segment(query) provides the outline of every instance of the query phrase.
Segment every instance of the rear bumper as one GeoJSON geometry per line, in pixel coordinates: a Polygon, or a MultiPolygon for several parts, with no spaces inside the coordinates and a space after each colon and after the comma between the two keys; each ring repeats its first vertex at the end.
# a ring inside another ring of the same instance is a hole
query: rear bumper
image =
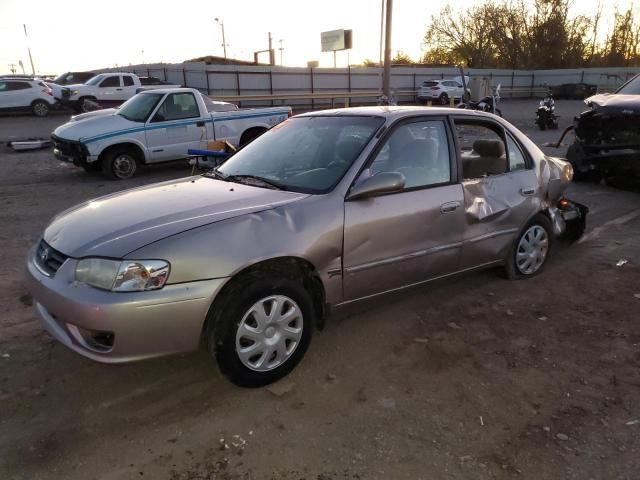
{"type": "Polygon", "coordinates": [[[122,293],[109,292],[74,283],[75,259],[69,258],[53,276],[47,276],[35,265],[33,248],[27,258],[27,285],[35,300],[35,307],[47,331],[60,342],[72,350],[90,359],[104,363],[123,363],[196,350],[200,343],[202,329],[209,307],[227,279],[217,279],[166,286],[158,291],[122,293]]]}

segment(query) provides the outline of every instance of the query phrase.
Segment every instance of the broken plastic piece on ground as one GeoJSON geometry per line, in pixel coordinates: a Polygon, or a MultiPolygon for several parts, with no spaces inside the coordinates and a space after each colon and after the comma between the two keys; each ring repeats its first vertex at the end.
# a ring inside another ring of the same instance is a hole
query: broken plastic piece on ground
{"type": "Polygon", "coordinates": [[[620,259],[616,264],[617,267],[620,267],[628,263],[628,260],[626,259],[620,259]]]}
{"type": "Polygon", "coordinates": [[[39,138],[29,138],[22,140],[15,140],[7,142],[7,146],[15,151],[20,151],[40,149],[47,148],[51,146],[51,140],[47,139],[39,138]]]}

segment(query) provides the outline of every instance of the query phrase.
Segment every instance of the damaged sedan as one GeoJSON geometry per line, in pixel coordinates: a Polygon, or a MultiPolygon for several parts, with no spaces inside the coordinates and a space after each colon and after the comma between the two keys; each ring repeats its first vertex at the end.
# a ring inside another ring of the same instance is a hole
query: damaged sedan
{"type": "Polygon", "coordinates": [[[584,101],[590,109],[575,117],[573,128],[576,139],[567,152],[567,158],[573,166],[577,180],[613,175],[625,175],[640,176],[640,74],[627,82],[613,94],[601,94],[590,97],[584,101]]]}
{"type": "Polygon", "coordinates": [[[464,272],[501,265],[509,279],[525,279],[542,273],[555,240],[563,235],[575,240],[584,231],[587,209],[562,196],[573,175],[570,163],[544,155],[526,136],[500,117],[478,111],[412,107],[365,107],[308,113],[288,119],[234,154],[222,166],[201,175],[138,188],[89,201],[55,216],[27,257],[28,283],[46,330],[71,350],[99,362],[120,363],[191,351],[205,344],[226,377],[238,385],[250,387],[265,385],[285,376],[302,360],[314,330],[321,328],[331,308],[464,272]]]}

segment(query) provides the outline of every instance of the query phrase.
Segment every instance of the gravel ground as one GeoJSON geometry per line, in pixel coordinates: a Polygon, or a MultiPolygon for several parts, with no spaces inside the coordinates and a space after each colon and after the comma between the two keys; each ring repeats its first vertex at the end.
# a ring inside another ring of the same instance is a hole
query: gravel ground
{"type": "MultiPolygon", "coordinates": [[[[187,175],[191,170],[182,163],[150,168],[128,182],[110,182],[54,160],[49,151],[18,153],[0,151],[0,305],[0,479],[300,479],[311,480],[348,479],[637,479],[640,468],[640,325],[640,194],[606,185],[575,184],[569,195],[591,208],[588,232],[578,245],[556,247],[545,274],[524,282],[508,282],[492,271],[477,273],[359,304],[338,312],[323,331],[316,334],[304,361],[289,377],[269,388],[245,391],[226,382],[205,352],[123,366],[107,366],[91,362],[65,349],[44,332],[34,313],[22,277],[25,254],[54,213],[89,198],[134,186],[187,175]]],[[[504,115],[541,145],[554,140],[582,107],[581,102],[557,101],[562,127],[557,131],[538,132],[532,127],[536,101],[506,101],[501,105],[504,115]]],[[[24,116],[0,118],[0,142],[14,136],[44,136],[68,117],[60,113],[44,120],[24,116]]],[[[562,157],[563,148],[546,150],[562,157]]]]}

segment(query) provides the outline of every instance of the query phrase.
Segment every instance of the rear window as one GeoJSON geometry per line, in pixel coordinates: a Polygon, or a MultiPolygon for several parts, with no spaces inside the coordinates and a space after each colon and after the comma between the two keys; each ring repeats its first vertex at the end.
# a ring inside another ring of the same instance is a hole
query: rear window
{"type": "Polygon", "coordinates": [[[423,86],[426,87],[430,87],[437,86],[439,82],[435,81],[425,81],[424,83],[423,81],[423,86]]]}

